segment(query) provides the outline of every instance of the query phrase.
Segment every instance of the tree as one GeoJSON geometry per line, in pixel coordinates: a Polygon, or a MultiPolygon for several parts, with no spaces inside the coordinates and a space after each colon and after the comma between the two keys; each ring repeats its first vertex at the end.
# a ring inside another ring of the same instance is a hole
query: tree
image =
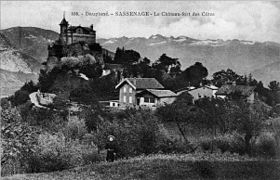
{"type": "Polygon", "coordinates": [[[243,77],[239,75],[232,70],[230,69],[225,70],[227,71],[223,70],[219,71],[214,73],[213,76],[213,77],[212,81],[215,86],[220,87],[225,84],[227,83],[231,83],[235,81],[236,82],[243,78],[243,77]]]}
{"type": "Polygon", "coordinates": [[[141,62],[147,65],[150,65],[151,61],[151,60],[146,57],[144,57],[144,58],[141,62]]]}
{"type": "Polygon", "coordinates": [[[15,92],[14,96],[12,96],[10,100],[11,100],[13,106],[17,106],[25,103],[30,99],[29,96],[29,92],[24,90],[19,90],[15,92]]]}
{"type": "Polygon", "coordinates": [[[101,76],[102,74],[102,69],[101,65],[97,64],[91,64],[87,63],[89,64],[82,64],[84,65],[80,67],[79,72],[79,73],[83,73],[84,74],[89,78],[97,78],[101,76]]]}
{"type": "MultiPolygon", "coordinates": [[[[23,167],[26,165],[26,161],[35,153],[36,149],[38,135],[39,131],[38,128],[32,127],[26,123],[21,121],[21,118],[19,113],[15,108],[11,109],[10,108],[1,111],[1,147],[3,151],[1,154],[1,165],[4,166],[6,162],[11,162],[15,165],[18,161],[21,167],[23,167]]],[[[14,172],[17,173],[19,172],[14,172]]]]}
{"type": "Polygon", "coordinates": [[[2,110],[9,109],[7,108],[11,108],[11,106],[10,102],[8,98],[1,98],[1,106],[2,110]]]}
{"type": "Polygon", "coordinates": [[[168,73],[171,67],[176,67],[180,69],[181,65],[179,61],[178,62],[178,58],[172,58],[166,55],[167,54],[162,54],[159,59],[154,62],[152,66],[157,69],[159,70],[163,70],[167,73],[168,73]]]}
{"type": "Polygon", "coordinates": [[[232,111],[231,115],[233,123],[231,123],[231,130],[234,130],[240,133],[243,137],[245,144],[245,152],[249,155],[251,155],[251,140],[257,136],[258,136],[263,125],[263,121],[265,120],[267,114],[266,113],[262,108],[262,107],[256,104],[252,105],[243,101],[236,101],[231,104],[232,111]]]}
{"type": "Polygon", "coordinates": [[[213,136],[217,135],[217,130],[219,131],[218,132],[223,134],[227,133],[230,129],[230,120],[228,116],[229,116],[229,102],[223,99],[217,98],[211,97],[213,98],[206,97],[196,100],[195,104],[201,111],[200,115],[201,119],[197,121],[199,127],[209,129],[212,131],[213,136]]]}
{"type": "Polygon", "coordinates": [[[180,132],[186,143],[190,143],[189,142],[185,134],[185,129],[195,121],[192,120],[194,120],[197,114],[197,110],[196,109],[192,104],[192,96],[187,93],[184,93],[180,95],[175,102],[171,104],[167,104],[164,106],[159,107],[156,112],[157,116],[164,122],[174,122],[178,128],[180,132]]]}
{"type": "Polygon", "coordinates": [[[270,89],[270,90],[275,91],[279,91],[280,89],[280,83],[276,81],[271,81],[268,86],[270,89]]]}
{"type": "Polygon", "coordinates": [[[196,86],[200,86],[199,85],[203,80],[205,78],[208,76],[208,72],[207,68],[202,65],[202,63],[198,62],[195,63],[195,64],[185,69],[182,73],[183,80],[187,81],[185,82],[190,82],[190,85],[196,86]]]}
{"type": "Polygon", "coordinates": [[[230,130],[230,126],[231,122],[230,118],[228,117],[229,113],[228,103],[224,100],[219,98],[213,98],[206,97],[196,100],[195,104],[200,110],[199,117],[197,121],[196,122],[196,126],[202,129],[210,130],[210,131],[212,135],[211,148],[211,152],[213,152],[213,145],[214,139],[218,133],[224,134],[230,130]]]}
{"type": "Polygon", "coordinates": [[[140,55],[137,51],[131,50],[125,50],[123,47],[122,49],[118,48],[117,47],[114,59],[114,62],[118,64],[123,64],[125,65],[130,64],[137,63],[141,56],[140,55]]]}
{"type": "Polygon", "coordinates": [[[38,89],[37,85],[32,81],[28,81],[30,82],[26,82],[20,89],[21,90],[26,91],[30,93],[37,91],[38,89]]]}

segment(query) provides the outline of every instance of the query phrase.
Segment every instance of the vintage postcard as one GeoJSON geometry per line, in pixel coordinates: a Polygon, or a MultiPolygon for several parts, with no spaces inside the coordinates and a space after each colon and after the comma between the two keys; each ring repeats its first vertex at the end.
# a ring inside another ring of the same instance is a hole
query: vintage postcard
{"type": "Polygon", "coordinates": [[[1,178],[6,179],[116,179],[183,179],[280,179],[280,2],[276,1],[0,1],[0,43],[1,147],[1,178]]]}

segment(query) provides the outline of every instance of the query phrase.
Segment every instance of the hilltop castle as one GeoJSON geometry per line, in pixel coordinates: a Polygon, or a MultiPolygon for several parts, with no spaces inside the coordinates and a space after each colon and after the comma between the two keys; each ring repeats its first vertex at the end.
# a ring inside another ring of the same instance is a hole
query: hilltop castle
{"type": "Polygon", "coordinates": [[[60,39],[62,42],[62,43],[67,45],[82,41],[86,43],[91,44],[96,43],[96,32],[93,28],[93,25],[89,26],[91,27],[76,26],[69,26],[68,20],[67,22],[64,15],[63,18],[59,25],[60,25],[60,39]]]}
{"type": "Polygon", "coordinates": [[[111,67],[110,64],[105,66],[106,62],[110,62],[114,59],[115,53],[112,52],[104,48],[98,43],[96,41],[96,32],[93,28],[93,24],[89,27],[85,27],[80,25],[78,26],[70,26],[68,22],[65,18],[64,14],[63,17],[59,25],[60,29],[59,38],[48,46],[48,57],[47,61],[43,63],[45,69],[49,71],[60,62],[62,57],[83,57],[87,56],[92,58],[104,68],[106,69],[115,70],[116,68],[111,67]]]}
{"type": "Polygon", "coordinates": [[[88,54],[94,55],[96,58],[98,55],[100,61],[102,61],[109,57],[109,58],[114,59],[114,53],[108,50],[101,47],[96,41],[96,32],[93,28],[93,24],[89,27],[85,27],[80,25],[78,26],[70,26],[68,22],[65,18],[65,16],[64,16],[59,25],[60,27],[60,32],[58,40],[57,40],[48,47],[49,57],[55,57],[61,59],[59,58],[70,56],[76,56],[88,54]]]}

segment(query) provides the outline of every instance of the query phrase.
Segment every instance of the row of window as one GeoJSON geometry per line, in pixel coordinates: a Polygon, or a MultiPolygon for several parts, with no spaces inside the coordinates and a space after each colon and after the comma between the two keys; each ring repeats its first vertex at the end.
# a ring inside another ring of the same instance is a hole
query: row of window
{"type": "Polygon", "coordinates": [[[151,97],[144,97],[144,102],[147,103],[155,103],[155,98],[151,97]]]}
{"type": "MultiPolygon", "coordinates": [[[[126,104],[127,100],[126,96],[123,96],[123,102],[125,102],[126,104]]],[[[130,104],[131,102],[132,104],[132,97],[130,95],[128,99],[130,104]]]]}
{"type": "MultiPolygon", "coordinates": [[[[132,93],[132,88],[130,86],[129,91],[129,93],[132,93]]],[[[123,91],[125,94],[127,90],[126,91],[126,87],[125,88],[124,86],[123,91]]]]}
{"type": "MultiPolygon", "coordinates": [[[[144,97],[144,102],[147,103],[155,103],[155,98],[151,97],[144,97]]],[[[132,96],[129,96],[128,99],[128,103],[132,103],[132,96]]],[[[123,96],[123,102],[126,103],[127,101],[127,96],[123,96]]]]}

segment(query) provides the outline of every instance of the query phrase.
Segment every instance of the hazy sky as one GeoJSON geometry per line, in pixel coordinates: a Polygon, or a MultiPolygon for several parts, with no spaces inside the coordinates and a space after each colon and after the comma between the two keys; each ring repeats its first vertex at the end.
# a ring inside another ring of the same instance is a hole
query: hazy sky
{"type": "Polygon", "coordinates": [[[66,18],[71,25],[77,25],[88,26],[93,23],[98,38],[121,37],[119,36],[135,37],[137,36],[148,37],[154,34],[161,34],[167,36],[178,36],[182,35],[200,39],[240,39],[256,41],[271,41],[280,42],[280,2],[275,2],[255,1],[251,2],[219,1],[206,2],[200,1],[193,2],[177,1],[154,1],[150,2],[142,1],[115,1],[111,2],[107,1],[67,1],[63,2],[53,1],[45,2],[47,1],[12,1],[14,2],[1,1],[1,29],[17,26],[30,26],[59,31],[59,24],[62,18],[64,10],[66,14],[66,18]],[[107,17],[77,16],[70,16],[75,11],[82,13],[86,11],[95,12],[108,12],[113,13],[117,11],[128,11],[173,12],[213,12],[216,16],[209,17],[201,16],[195,17],[191,16],[183,17],[165,17],[161,16],[157,17],[123,17],[111,16],[107,17]]]}

